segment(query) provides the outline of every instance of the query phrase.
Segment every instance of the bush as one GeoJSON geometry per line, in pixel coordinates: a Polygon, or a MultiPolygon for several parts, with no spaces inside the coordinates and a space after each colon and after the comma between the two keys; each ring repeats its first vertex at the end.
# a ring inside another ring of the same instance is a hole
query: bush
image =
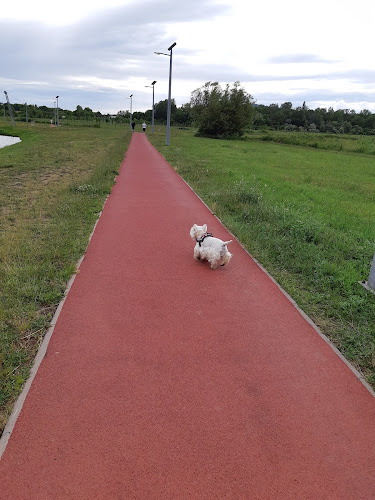
{"type": "Polygon", "coordinates": [[[191,102],[191,106],[194,118],[198,126],[198,131],[197,135],[214,138],[219,138],[240,137],[243,133],[245,127],[251,124],[253,118],[254,112],[252,104],[253,98],[241,87],[239,82],[235,82],[231,89],[228,83],[224,91],[217,82],[207,82],[206,84],[192,93],[191,102]]]}

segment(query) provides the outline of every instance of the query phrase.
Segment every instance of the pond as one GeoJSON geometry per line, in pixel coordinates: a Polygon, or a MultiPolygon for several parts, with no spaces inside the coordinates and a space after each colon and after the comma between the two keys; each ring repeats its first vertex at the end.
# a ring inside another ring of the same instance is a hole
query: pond
{"type": "Polygon", "coordinates": [[[0,148],[1,148],[15,144],[22,141],[21,140],[19,137],[4,136],[0,135],[0,148]]]}

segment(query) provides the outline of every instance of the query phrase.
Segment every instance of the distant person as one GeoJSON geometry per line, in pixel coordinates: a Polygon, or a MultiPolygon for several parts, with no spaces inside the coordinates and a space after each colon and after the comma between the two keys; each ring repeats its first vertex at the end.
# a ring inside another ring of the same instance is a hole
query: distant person
{"type": "Polygon", "coordinates": [[[133,132],[134,132],[135,126],[135,124],[134,119],[131,124],[133,132]]]}
{"type": "Polygon", "coordinates": [[[143,129],[143,133],[145,133],[146,129],[147,126],[145,122],[143,122],[142,127],[143,129]]]}

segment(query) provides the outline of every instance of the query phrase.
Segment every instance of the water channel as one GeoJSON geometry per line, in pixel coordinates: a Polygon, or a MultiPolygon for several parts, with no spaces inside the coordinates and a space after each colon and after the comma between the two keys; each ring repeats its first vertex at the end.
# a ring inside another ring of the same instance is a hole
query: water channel
{"type": "Polygon", "coordinates": [[[22,141],[21,140],[19,137],[4,136],[0,135],[0,148],[1,148],[15,144],[22,141]]]}

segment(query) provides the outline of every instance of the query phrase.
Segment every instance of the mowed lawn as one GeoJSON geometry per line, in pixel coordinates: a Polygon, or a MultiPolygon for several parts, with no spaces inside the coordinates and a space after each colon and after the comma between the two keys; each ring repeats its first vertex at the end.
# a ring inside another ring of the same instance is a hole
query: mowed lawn
{"type": "Polygon", "coordinates": [[[13,402],[19,393],[28,375],[31,364],[57,306],[62,298],[68,280],[76,268],[76,263],[84,253],[91,233],[126,152],[131,136],[128,126],[101,125],[101,127],[70,127],[52,128],[46,125],[27,126],[18,123],[15,130],[2,128],[0,121],[0,132],[19,133],[23,142],[0,150],[0,433],[4,426],[13,402]]]}
{"type": "MultiPolygon", "coordinates": [[[[375,297],[357,282],[367,280],[375,248],[375,158],[373,154],[375,137],[361,138],[362,149],[370,154],[345,152],[345,145],[350,143],[347,137],[342,137],[342,143],[338,147],[339,136],[332,136],[332,149],[344,149],[339,152],[329,150],[329,137],[322,137],[324,150],[319,150],[320,135],[314,134],[314,147],[279,144],[267,138],[266,142],[258,141],[256,135],[247,140],[225,141],[194,137],[193,131],[173,130],[169,147],[165,146],[165,137],[161,130],[150,139],[178,172],[206,202],[212,210],[272,275],[335,344],[350,362],[360,370],[371,384],[375,387],[375,297]]],[[[191,221],[201,224],[206,221],[191,221]]]]}

